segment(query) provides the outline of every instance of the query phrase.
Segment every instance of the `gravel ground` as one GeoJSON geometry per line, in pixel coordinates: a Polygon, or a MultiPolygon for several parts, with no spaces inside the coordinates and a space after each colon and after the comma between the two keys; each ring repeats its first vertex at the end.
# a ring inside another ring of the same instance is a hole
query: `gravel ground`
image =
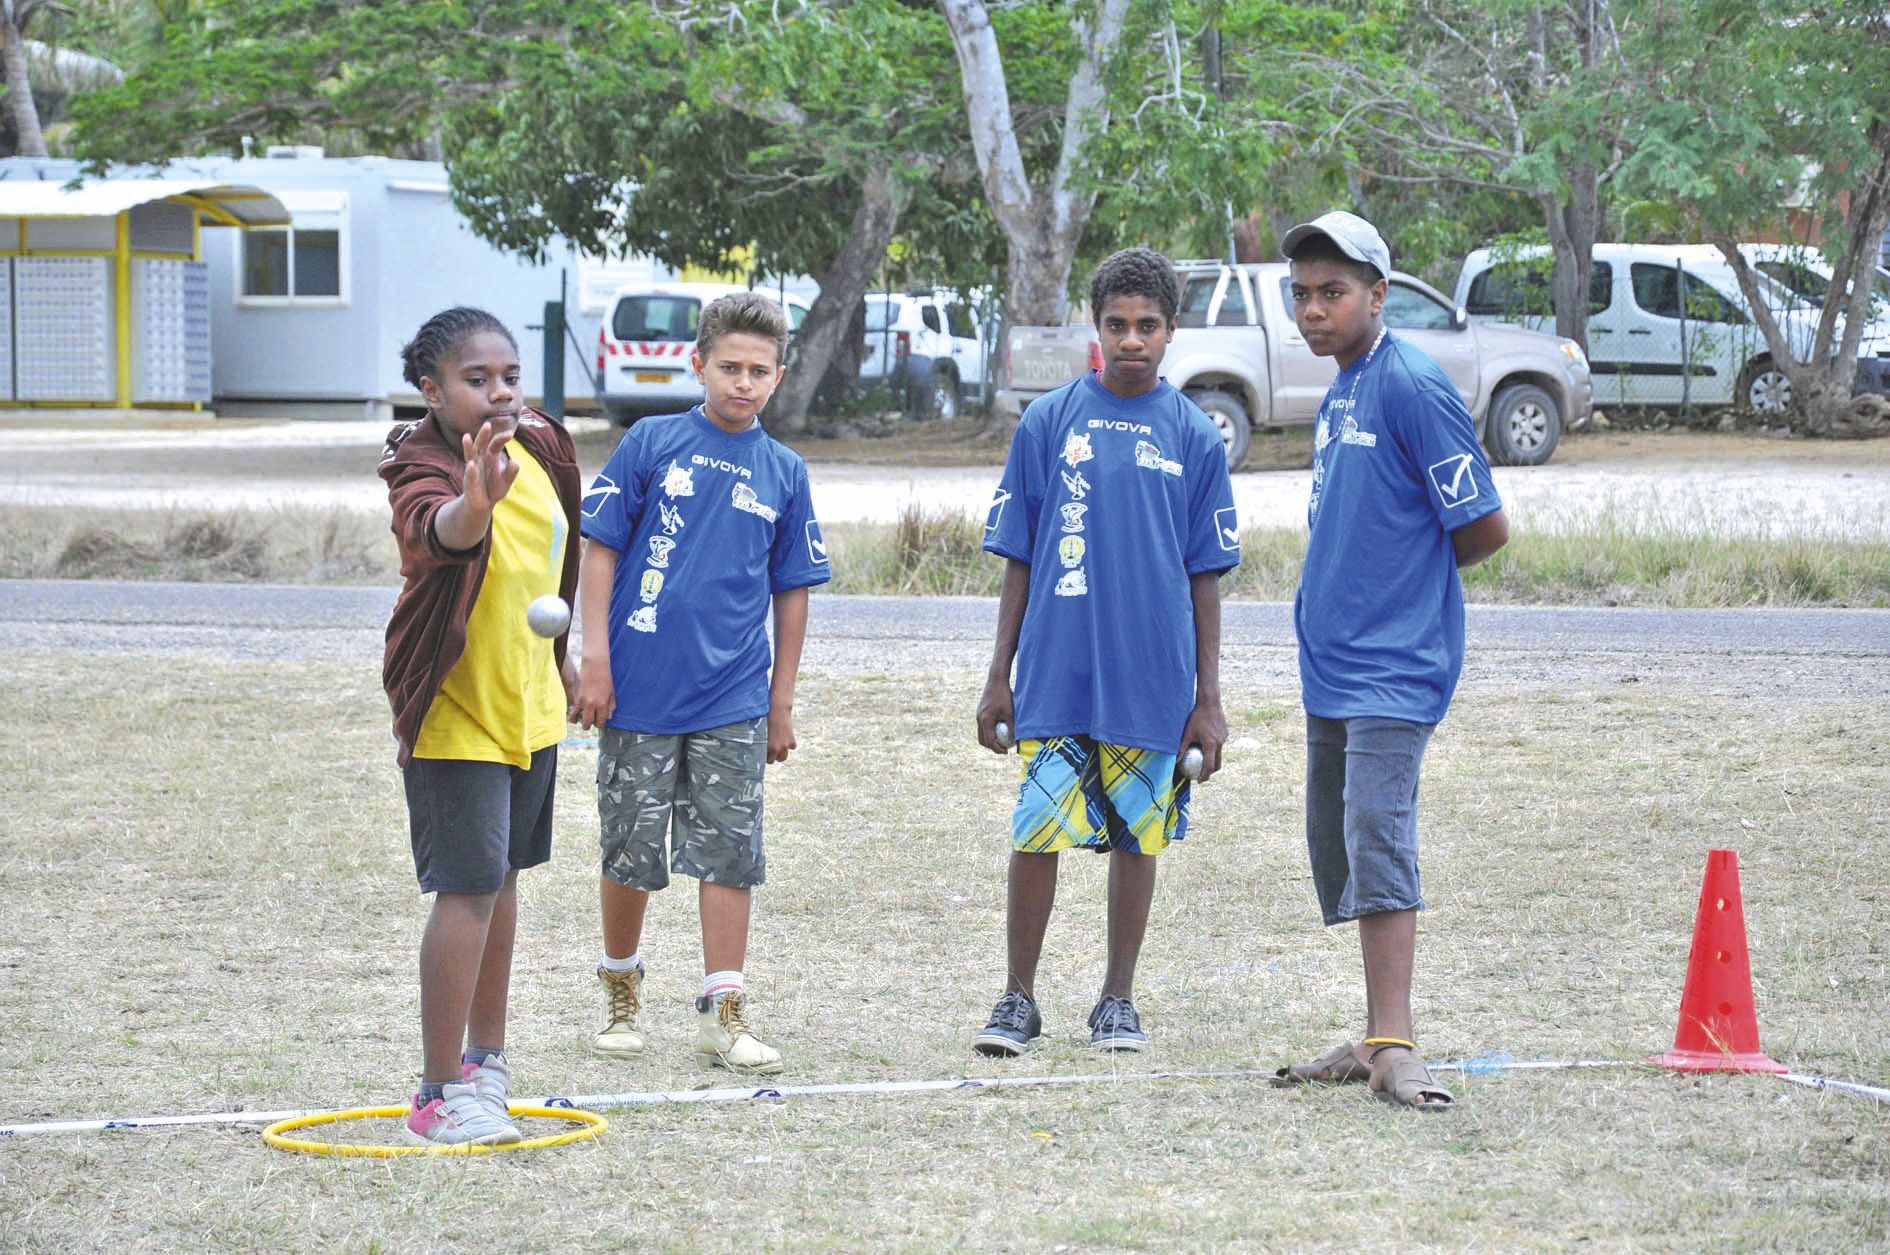
{"type": "MultiPolygon", "coordinates": [[[[1465,691],[1591,692],[1629,685],[1751,700],[1756,714],[1770,705],[1847,699],[1890,700],[1890,610],[1739,610],[1699,611],[1471,606],[1465,691]]],[[[0,619],[19,650],[87,654],[169,654],[267,659],[353,659],[377,665],[393,589],[88,581],[0,581],[0,619]]],[[[989,656],[996,601],[983,598],[818,596],[814,597],[803,669],[840,674],[982,674],[989,656]]],[[[1294,693],[1298,675],[1289,606],[1275,603],[1230,602],[1224,608],[1223,683],[1228,691],[1294,693]]]]}

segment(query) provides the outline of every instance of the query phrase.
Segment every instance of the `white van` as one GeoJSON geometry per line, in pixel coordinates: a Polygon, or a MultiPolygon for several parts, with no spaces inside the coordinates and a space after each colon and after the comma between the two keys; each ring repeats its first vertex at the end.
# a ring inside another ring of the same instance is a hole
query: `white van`
{"type": "MultiPolygon", "coordinates": [[[[599,329],[596,360],[598,397],[609,417],[626,425],[639,416],[682,411],[702,401],[703,389],[690,365],[702,305],[719,297],[749,290],[741,285],[693,282],[628,285],[617,291],[599,329]]],[[[797,330],[807,313],[807,305],[791,292],[784,299],[791,330],[797,330]]],[[[781,301],[781,293],[761,289],[762,294],[781,301]]]]}
{"type": "MultiPolygon", "coordinates": [[[[1807,307],[1821,314],[1834,274],[1834,266],[1822,251],[1805,244],[1755,243],[1738,246],[1750,264],[1777,284],[1794,306],[1807,307]]],[[[1859,340],[1857,375],[1853,387],[1859,392],[1890,393],[1890,272],[1880,266],[1874,268],[1869,320],[1859,340]]]]}
{"type": "MultiPolygon", "coordinates": [[[[1595,244],[1587,332],[1595,402],[1599,405],[1739,405],[1760,414],[1779,414],[1791,405],[1791,386],[1784,372],[1774,365],[1765,342],[1751,318],[1731,267],[1713,245],[1595,244]]],[[[1544,245],[1515,249],[1477,249],[1465,259],[1454,296],[1473,320],[1552,330],[1554,325],[1549,283],[1550,250],[1544,245]]],[[[1802,361],[1808,354],[1815,334],[1816,311],[1793,303],[1767,278],[1764,287],[1787,341],[1802,361]]]]}

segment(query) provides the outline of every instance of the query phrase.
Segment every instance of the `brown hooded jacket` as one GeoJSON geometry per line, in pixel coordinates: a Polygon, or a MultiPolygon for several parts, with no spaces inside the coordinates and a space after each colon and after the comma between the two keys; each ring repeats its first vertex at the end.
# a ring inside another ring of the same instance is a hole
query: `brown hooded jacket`
{"type": "MultiPolygon", "coordinates": [[[[386,481],[404,582],[386,629],[383,681],[392,709],[398,761],[404,768],[426,715],[445,678],[465,650],[468,618],[481,590],[490,551],[490,534],[471,550],[455,551],[442,547],[434,531],[435,513],[462,493],[466,466],[460,444],[430,415],[389,432],[378,473],[386,481]]],[[[581,487],[573,442],[563,426],[549,416],[529,408],[521,413],[514,436],[546,469],[564,509],[567,526],[560,594],[569,604],[574,597],[578,575],[581,487]]],[[[554,658],[562,668],[568,645],[569,630],[554,640],[554,658]]]]}

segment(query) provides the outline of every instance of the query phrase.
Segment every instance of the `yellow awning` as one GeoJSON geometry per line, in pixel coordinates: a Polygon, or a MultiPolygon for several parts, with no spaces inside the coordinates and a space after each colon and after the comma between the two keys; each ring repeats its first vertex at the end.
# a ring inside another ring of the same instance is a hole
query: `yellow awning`
{"type": "Polygon", "coordinates": [[[51,181],[0,181],[0,218],[63,218],[114,217],[131,208],[154,201],[173,200],[196,208],[204,224],[249,227],[289,224],[290,213],[276,196],[252,185],[209,183],[178,179],[105,179],[74,185],[51,181]]]}

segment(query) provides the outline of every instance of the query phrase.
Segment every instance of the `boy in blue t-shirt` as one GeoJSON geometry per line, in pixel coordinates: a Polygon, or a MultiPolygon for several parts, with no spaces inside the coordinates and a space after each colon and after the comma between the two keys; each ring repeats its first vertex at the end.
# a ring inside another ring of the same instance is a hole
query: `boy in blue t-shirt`
{"type": "Polygon", "coordinates": [[[585,495],[582,528],[586,541],[579,581],[584,646],[573,717],[585,728],[600,725],[598,782],[602,868],[600,895],[605,954],[598,970],[609,1008],[593,1049],[616,1057],[640,1054],[645,1046],[636,1024],[644,967],[639,944],[650,893],[666,887],[672,870],[698,879],[704,966],[696,1054],[711,1064],[764,1074],[782,1070],[781,1054],[757,1038],[744,1019],[744,968],[752,889],[764,880],[762,809],[764,763],[781,763],[796,746],[790,713],[812,586],[831,576],[827,549],[814,514],[804,461],[761,429],[757,418],[782,376],[789,324],[779,306],[756,293],[717,298],[702,309],[693,364],[705,387],[705,403],[686,413],[646,419],[633,426],[585,495]],[[771,604],[774,628],[773,679],[766,625],[771,604]]]}
{"type": "Polygon", "coordinates": [[[1218,770],[1225,731],[1218,677],[1220,622],[1218,578],[1239,562],[1239,534],[1223,443],[1212,421],[1157,373],[1177,321],[1178,282],[1169,259],[1144,247],[1106,258],[1093,277],[1089,302],[1102,345],[1103,369],[1036,399],[1023,414],[986,521],[984,549],[1006,558],[993,659],[977,716],[979,742],[1000,755],[1009,748],[1012,728],[1023,763],[1008,869],[1007,986],[973,1048],[988,1055],[1019,1056],[1042,1031],[1033,983],[1054,898],[1060,850],[1078,846],[1110,854],[1106,970],[1099,1001],[1088,1019],[1093,1047],[1137,1051],[1147,1043],[1130,992],[1155,887],[1155,855],[1186,834],[1191,788],[1176,766],[1185,746],[1202,750],[1202,782],[1218,770]]]}
{"type": "Polygon", "coordinates": [[[1365,1034],[1309,1062],[1279,1069],[1279,1084],[1368,1081],[1381,1100],[1432,1112],[1455,1101],[1432,1077],[1414,1046],[1410,995],[1419,893],[1416,822],[1419,768],[1429,737],[1449,706],[1463,660],[1464,616],[1459,569],[1486,559],[1507,543],[1508,526],[1469,412],[1448,376],[1430,357],[1386,331],[1381,314],[1390,272],[1390,251],[1372,224],[1350,213],[1334,211],[1283,236],[1296,323],[1314,353],[1334,357],[1340,368],[1316,419],[1308,546],[1294,609],[1308,746],[1306,826],[1314,882],[1326,925],[1358,920],[1367,998],[1365,1034]]]}

